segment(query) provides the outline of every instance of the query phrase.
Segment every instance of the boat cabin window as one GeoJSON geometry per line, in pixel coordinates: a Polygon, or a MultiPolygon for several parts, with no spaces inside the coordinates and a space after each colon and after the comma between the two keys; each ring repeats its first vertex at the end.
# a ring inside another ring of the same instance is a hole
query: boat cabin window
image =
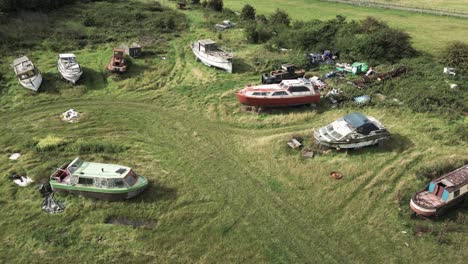
{"type": "Polygon", "coordinates": [[[114,181],[113,182],[115,187],[118,188],[123,188],[125,187],[124,180],[122,179],[114,179],[114,181]]]}
{"type": "Polygon", "coordinates": [[[94,181],[94,179],[92,178],[88,178],[80,177],[78,183],[78,184],[89,185],[93,185],[94,181]]]}
{"type": "Polygon", "coordinates": [[[277,91],[279,92],[275,92],[271,95],[276,96],[280,96],[289,95],[284,91],[277,91]]]}
{"type": "Polygon", "coordinates": [[[367,123],[357,128],[356,131],[361,134],[368,135],[373,131],[379,130],[379,128],[375,125],[372,123],[367,123]]]}
{"type": "Polygon", "coordinates": [[[304,86],[292,86],[288,88],[289,92],[293,93],[298,92],[310,92],[310,89],[304,86]]]}
{"type": "Polygon", "coordinates": [[[268,92],[253,92],[252,95],[255,96],[268,96],[268,92]]]}
{"type": "Polygon", "coordinates": [[[455,192],[454,190],[454,198],[458,197],[460,194],[460,190],[456,190],[455,192]]]}

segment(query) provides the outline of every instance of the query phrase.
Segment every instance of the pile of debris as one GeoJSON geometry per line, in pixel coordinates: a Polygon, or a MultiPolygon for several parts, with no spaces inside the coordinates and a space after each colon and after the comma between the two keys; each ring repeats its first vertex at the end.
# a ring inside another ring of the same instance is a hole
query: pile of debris
{"type": "Polygon", "coordinates": [[[326,89],[327,88],[327,84],[320,79],[319,77],[315,76],[313,76],[313,77],[309,79],[312,83],[313,85],[319,89],[319,91],[322,91],[326,89]]]}
{"type": "Polygon", "coordinates": [[[408,67],[403,65],[390,71],[384,73],[376,74],[372,76],[369,77],[368,75],[363,76],[361,79],[353,82],[351,82],[351,84],[359,88],[365,88],[371,85],[373,82],[378,81],[380,82],[389,79],[397,77],[408,72],[408,67]]]}
{"type": "Polygon", "coordinates": [[[28,185],[33,182],[34,182],[32,179],[27,176],[22,176],[20,175],[16,172],[12,172],[10,176],[9,177],[14,183],[22,187],[24,187],[28,185]]]}
{"type": "Polygon", "coordinates": [[[368,72],[369,71],[369,67],[368,64],[360,62],[354,62],[353,64],[343,63],[337,63],[336,66],[337,71],[347,73],[352,73],[353,75],[357,75],[368,72]]]}
{"type": "Polygon", "coordinates": [[[230,20],[224,20],[223,22],[219,24],[215,24],[215,28],[220,31],[232,28],[236,26],[236,24],[231,22],[230,20]]]}
{"type": "Polygon", "coordinates": [[[324,64],[331,64],[335,62],[336,59],[337,61],[338,56],[338,52],[332,52],[329,50],[325,50],[323,54],[315,53],[308,53],[306,56],[308,60],[310,68],[324,64]]]}
{"type": "Polygon", "coordinates": [[[73,123],[78,122],[80,115],[81,114],[74,109],[70,109],[61,114],[61,116],[60,116],[62,120],[68,122],[73,123]]]}
{"type": "Polygon", "coordinates": [[[8,159],[12,160],[16,160],[20,158],[21,156],[21,154],[19,153],[14,153],[8,157],[10,158],[8,159]]]}

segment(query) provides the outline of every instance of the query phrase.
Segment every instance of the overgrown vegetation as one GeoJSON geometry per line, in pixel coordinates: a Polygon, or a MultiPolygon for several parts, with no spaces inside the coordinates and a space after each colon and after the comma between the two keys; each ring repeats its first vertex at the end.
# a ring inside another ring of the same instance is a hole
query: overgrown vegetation
{"type": "Polygon", "coordinates": [[[267,42],[274,47],[281,48],[288,48],[303,51],[321,52],[325,50],[332,50],[339,51],[342,59],[354,61],[359,60],[364,60],[372,64],[385,63],[394,63],[403,58],[407,58],[414,55],[415,51],[411,44],[411,39],[408,34],[400,30],[389,27],[386,23],[376,20],[375,18],[369,17],[359,22],[355,21],[347,22],[344,16],[338,16],[334,19],[325,21],[318,20],[314,20],[306,22],[299,21],[290,26],[290,19],[287,13],[278,10],[266,21],[257,19],[257,23],[250,25],[246,28],[246,36],[249,41],[253,43],[260,43],[267,42]]]}
{"type": "Polygon", "coordinates": [[[7,13],[15,11],[24,10],[35,10],[48,11],[59,8],[66,5],[72,4],[79,1],[84,2],[89,2],[93,0],[0,0],[0,12],[4,12],[7,13]]]}
{"type": "Polygon", "coordinates": [[[455,67],[457,72],[461,75],[468,76],[468,44],[461,42],[451,42],[442,50],[439,56],[440,62],[450,67],[455,67]]]}
{"type": "Polygon", "coordinates": [[[143,36],[148,40],[155,39],[155,34],[160,34],[183,31],[187,26],[185,18],[182,14],[178,13],[173,10],[163,7],[157,2],[135,5],[131,3],[112,3],[112,1],[101,1],[85,4],[76,4],[60,11],[48,13],[39,13],[24,11],[17,14],[12,14],[7,23],[0,26],[0,35],[4,36],[0,40],[0,45],[7,49],[24,48],[30,48],[39,45],[57,52],[63,50],[71,50],[117,41],[121,39],[132,39],[137,40],[143,36]]]}

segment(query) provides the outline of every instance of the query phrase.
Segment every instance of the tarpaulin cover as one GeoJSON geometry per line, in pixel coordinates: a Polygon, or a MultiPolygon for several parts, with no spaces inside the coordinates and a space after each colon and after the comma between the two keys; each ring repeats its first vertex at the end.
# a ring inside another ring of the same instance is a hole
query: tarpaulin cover
{"type": "Polygon", "coordinates": [[[63,212],[65,208],[65,205],[61,202],[56,201],[54,197],[54,193],[51,189],[50,185],[43,185],[40,187],[40,191],[44,199],[42,205],[42,209],[47,212],[51,214],[63,212]]]}

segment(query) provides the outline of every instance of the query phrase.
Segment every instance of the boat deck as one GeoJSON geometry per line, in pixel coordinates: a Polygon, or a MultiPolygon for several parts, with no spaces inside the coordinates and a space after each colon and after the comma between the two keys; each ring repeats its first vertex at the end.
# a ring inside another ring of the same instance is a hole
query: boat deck
{"type": "Polygon", "coordinates": [[[445,202],[439,197],[428,191],[423,191],[415,196],[414,201],[417,204],[424,207],[429,208],[436,208],[441,206],[445,204],[445,202]]]}
{"type": "Polygon", "coordinates": [[[232,59],[233,55],[229,53],[222,50],[214,50],[216,51],[211,51],[205,52],[208,54],[212,56],[225,58],[226,59],[232,59]]]}

